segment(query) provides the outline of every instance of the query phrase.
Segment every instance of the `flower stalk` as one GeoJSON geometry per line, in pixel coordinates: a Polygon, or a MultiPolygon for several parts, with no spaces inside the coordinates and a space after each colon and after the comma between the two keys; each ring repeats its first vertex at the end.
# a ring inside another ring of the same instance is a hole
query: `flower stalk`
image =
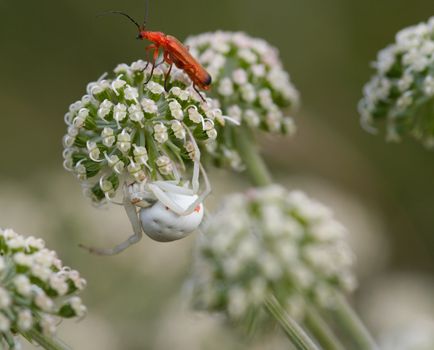
{"type": "Polygon", "coordinates": [[[19,347],[19,334],[31,342],[35,342],[45,349],[50,350],[66,350],[70,348],[56,338],[57,325],[61,319],[82,318],[86,313],[86,308],[78,294],[84,289],[86,282],[77,271],[63,265],[55,252],[46,248],[43,240],[31,236],[27,237],[21,235],[10,229],[0,229],[0,350],[5,346],[10,349],[15,349],[19,347]]]}
{"type": "Polygon", "coordinates": [[[297,350],[320,350],[317,346],[310,338],[305,332],[290,316],[284,309],[274,296],[271,295],[266,298],[265,302],[265,306],[267,310],[274,318],[279,324],[282,328],[297,350]]]}
{"type": "Polygon", "coordinates": [[[250,130],[242,126],[237,129],[236,146],[239,153],[245,164],[248,176],[253,184],[260,187],[267,186],[272,184],[272,179],[270,174],[265,163],[259,153],[255,148],[255,146],[251,140],[253,136],[250,130]]]}
{"type": "Polygon", "coordinates": [[[314,307],[308,307],[307,310],[304,321],[306,326],[313,335],[318,341],[321,346],[324,350],[345,350],[345,349],[339,340],[335,335],[321,315],[314,307]]]}
{"type": "Polygon", "coordinates": [[[348,335],[356,346],[355,350],[378,350],[378,347],[369,332],[364,325],[354,310],[349,304],[346,299],[343,295],[338,295],[337,300],[336,306],[334,312],[337,321],[341,327],[348,335]]]}
{"type": "Polygon", "coordinates": [[[62,341],[59,339],[55,337],[49,337],[33,329],[26,332],[20,332],[22,335],[30,341],[34,341],[35,342],[43,348],[47,350],[72,350],[72,348],[67,345],[62,341]]]}
{"type": "MultiPolygon", "coordinates": [[[[272,178],[263,160],[259,154],[252,140],[253,135],[249,134],[247,130],[239,128],[237,140],[237,148],[246,165],[246,170],[253,185],[262,187],[272,184],[272,178]]],[[[342,328],[348,333],[354,343],[357,344],[357,349],[364,350],[374,350],[378,349],[372,337],[356,313],[340,293],[337,298],[337,303],[335,311],[337,320],[342,328]]],[[[335,350],[342,350],[343,347],[330,328],[317,311],[315,307],[311,307],[307,312],[305,321],[306,325],[323,347],[324,349],[335,350]]],[[[278,318],[290,317],[285,313],[281,312],[279,313],[275,312],[274,315],[281,325],[283,324],[283,320],[278,318]]],[[[292,334],[285,329],[286,334],[294,341],[292,334]]],[[[270,302],[267,300],[267,307],[270,307],[270,302]]],[[[292,324],[290,320],[287,320],[288,324],[292,324]]]]}

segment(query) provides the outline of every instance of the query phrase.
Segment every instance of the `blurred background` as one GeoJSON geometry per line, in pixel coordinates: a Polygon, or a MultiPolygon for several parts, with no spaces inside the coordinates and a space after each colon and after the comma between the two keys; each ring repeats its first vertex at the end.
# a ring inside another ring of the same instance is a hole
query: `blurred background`
{"type": "MultiPolygon", "coordinates": [[[[150,0],[149,28],[171,34],[183,40],[189,35],[220,29],[246,32],[253,36],[264,38],[279,49],[283,61],[302,97],[302,108],[295,116],[299,132],[293,139],[260,136],[264,157],[278,180],[289,188],[301,188],[334,209],[338,218],[347,225],[351,233],[349,238],[358,256],[358,270],[361,286],[355,300],[364,318],[380,337],[401,327],[401,318],[408,321],[412,309],[411,317],[434,323],[433,287],[434,257],[434,154],[409,139],[400,144],[387,144],[382,136],[371,136],[360,128],[356,107],[364,84],[371,75],[370,63],[378,51],[392,41],[396,32],[404,27],[426,20],[433,14],[432,0],[327,0],[238,0],[202,1],[150,0]],[[397,324],[382,320],[381,315],[402,306],[403,317],[391,317],[397,324]],[[417,286],[396,296],[396,305],[391,302],[394,291],[417,286]],[[426,304],[412,306],[417,300],[426,304]]],[[[124,10],[140,20],[144,12],[144,1],[80,0],[21,2],[0,0],[0,63],[2,67],[0,97],[1,114],[0,161],[0,226],[43,237],[50,248],[57,250],[64,262],[79,270],[88,280],[89,286],[84,298],[90,312],[87,319],[78,324],[65,323],[61,336],[76,349],[242,349],[245,345],[221,327],[219,320],[190,312],[183,297],[195,236],[170,244],[159,244],[146,239],[120,256],[108,258],[91,256],[77,247],[78,242],[108,247],[122,240],[131,231],[126,217],[120,208],[94,209],[82,194],[78,182],[62,168],[61,139],[66,130],[63,117],[69,105],[84,94],[86,85],[118,64],[144,58],[144,43],[136,41],[134,27],[123,19],[116,17],[95,17],[100,12],[111,9],[124,10]]],[[[243,175],[231,174],[229,182],[226,172],[210,169],[215,191],[208,204],[212,208],[224,193],[248,187],[243,175]]],[[[272,341],[258,340],[257,349],[282,349],[278,337],[272,341]]]]}

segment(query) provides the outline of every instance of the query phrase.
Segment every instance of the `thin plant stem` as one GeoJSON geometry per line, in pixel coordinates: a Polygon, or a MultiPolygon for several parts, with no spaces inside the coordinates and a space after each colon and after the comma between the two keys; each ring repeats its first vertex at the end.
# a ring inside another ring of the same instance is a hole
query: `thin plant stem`
{"type": "Polygon", "coordinates": [[[254,144],[251,140],[253,136],[250,131],[246,126],[242,125],[237,130],[235,140],[238,151],[242,159],[246,166],[247,173],[250,178],[252,183],[256,186],[260,187],[270,185],[272,182],[272,178],[263,160],[259,154],[254,144]]]}
{"type": "Polygon", "coordinates": [[[60,340],[54,337],[49,337],[34,329],[30,329],[32,330],[21,332],[25,338],[33,340],[43,348],[47,350],[72,350],[72,348],[65,344],[60,340]]]}
{"type": "Polygon", "coordinates": [[[314,307],[310,306],[307,310],[305,318],[305,322],[306,326],[324,350],[345,350],[344,346],[341,343],[327,323],[320,314],[314,307]]]}
{"type": "Polygon", "coordinates": [[[349,336],[356,346],[355,350],[378,350],[378,347],[369,332],[364,325],[354,310],[349,304],[346,299],[343,295],[338,295],[337,300],[336,306],[334,310],[335,315],[337,320],[342,328],[349,336]]]}
{"type": "Polygon", "coordinates": [[[299,325],[290,316],[284,309],[274,296],[271,295],[266,298],[265,305],[266,309],[279,324],[282,328],[297,350],[320,350],[317,346],[299,325]]]}

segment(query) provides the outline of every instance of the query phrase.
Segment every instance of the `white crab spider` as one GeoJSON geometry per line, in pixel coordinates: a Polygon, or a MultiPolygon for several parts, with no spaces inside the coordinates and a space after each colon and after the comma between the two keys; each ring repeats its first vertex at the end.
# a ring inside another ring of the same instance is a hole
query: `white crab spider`
{"type": "MultiPolygon", "coordinates": [[[[200,163],[200,151],[189,129],[186,128],[194,148],[192,184],[192,189],[179,185],[180,179],[175,168],[174,172],[176,180],[172,181],[157,181],[140,183],[124,184],[123,202],[118,204],[123,205],[126,211],[134,232],[127,240],[110,249],[102,249],[80,246],[93,253],[101,255],[114,255],[121,252],[133,244],[137,243],[142,238],[143,232],[156,241],[165,242],[177,240],[185,237],[199,227],[204,215],[204,208],[202,203],[211,191],[209,180],[203,167],[200,163]],[[203,192],[199,195],[199,176],[201,172],[205,187],[203,192]]],[[[106,194],[107,199],[111,200],[110,196],[106,194]]]]}

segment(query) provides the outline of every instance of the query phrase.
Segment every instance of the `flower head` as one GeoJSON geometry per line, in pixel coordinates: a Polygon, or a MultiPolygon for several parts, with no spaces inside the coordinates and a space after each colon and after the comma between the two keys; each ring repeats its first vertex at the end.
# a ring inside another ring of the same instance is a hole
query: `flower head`
{"type": "Polygon", "coordinates": [[[220,210],[206,225],[203,236],[198,243],[196,261],[193,278],[194,303],[198,308],[226,312],[230,318],[237,319],[249,318],[260,309],[268,294],[272,293],[286,307],[293,317],[299,318],[303,315],[305,303],[311,299],[325,307],[332,307],[335,301],[336,291],[352,291],[357,283],[351,271],[354,256],[344,239],[346,232],[345,228],[333,218],[332,212],[325,206],[307,197],[304,193],[298,191],[288,192],[277,185],[266,188],[252,190],[245,194],[236,194],[228,197],[220,210]]]}
{"type": "Polygon", "coordinates": [[[65,116],[65,121],[68,126],[67,133],[64,137],[64,167],[75,174],[81,183],[86,193],[97,203],[115,196],[122,183],[142,182],[160,180],[183,180],[185,175],[191,170],[194,156],[188,151],[192,142],[209,142],[217,137],[215,125],[223,122],[215,116],[221,115],[220,110],[212,107],[211,101],[204,102],[197,92],[193,90],[187,77],[179,70],[173,69],[167,85],[167,93],[164,87],[166,65],[155,68],[152,76],[148,82],[151,66],[143,61],[137,61],[130,65],[122,64],[116,67],[111,77],[104,77],[87,85],[87,93],[78,101],[72,104],[65,116]]]}
{"type": "Polygon", "coordinates": [[[43,240],[31,236],[27,237],[18,234],[11,229],[0,230],[0,345],[4,339],[13,339],[12,335],[33,330],[49,335],[55,333],[59,320],[63,318],[82,317],[86,314],[86,308],[76,294],[82,290],[86,284],[85,280],[81,278],[78,272],[62,265],[55,252],[47,249],[43,240]]]}
{"type": "Polygon", "coordinates": [[[409,134],[421,141],[428,146],[434,146],[434,115],[433,111],[434,97],[434,16],[427,22],[406,28],[397,33],[395,42],[379,52],[377,59],[374,65],[376,73],[364,87],[364,96],[359,105],[362,125],[369,131],[375,131],[378,124],[384,120],[386,124],[386,136],[389,141],[399,141],[402,136],[409,134]]]}
{"type": "MultiPolygon", "coordinates": [[[[207,70],[213,78],[213,87],[209,94],[218,100],[224,115],[229,117],[232,123],[242,123],[244,127],[256,128],[270,132],[279,133],[291,133],[296,130],[292,118],[287,115],[299,104],[299,96],[297,91],[290,81],[288,73],[283,69],[276,49],[263,40],[250,37],[242,32],[226,32],[218,31],[213,33],[206,33],[188,38],[186,42],[192,53],[207,70]]],[[[230,127],[223,133],[219,133],[214,142],[208,144],[208,150],[218,163],[228,164],[233,168],[241,168],[243,163],[238,161],[236,152],[233,148],[236,131],[230,127]]]]}

